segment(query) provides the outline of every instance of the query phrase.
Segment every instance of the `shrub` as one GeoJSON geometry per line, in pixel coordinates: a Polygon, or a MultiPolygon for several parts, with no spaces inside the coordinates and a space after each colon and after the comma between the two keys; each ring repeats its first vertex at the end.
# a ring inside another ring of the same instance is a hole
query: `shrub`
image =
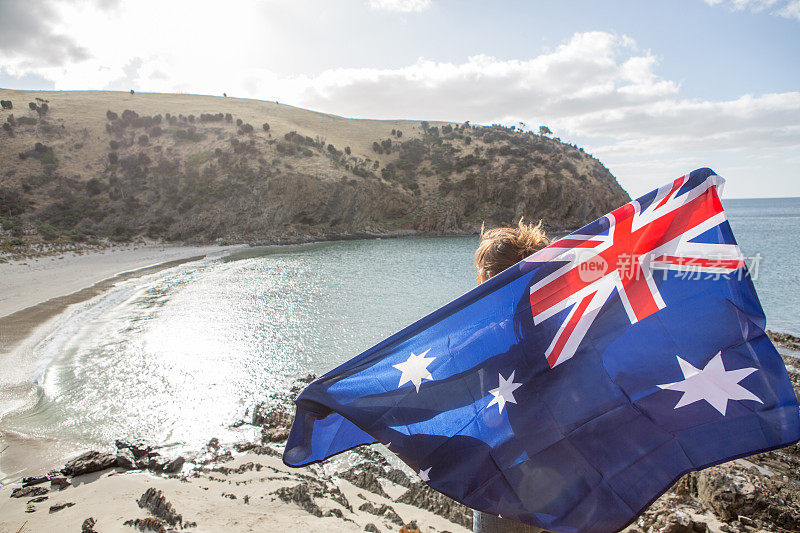
{"type": "Polygon", "coordinates": [[[247,123],[240,125],[239,132],[239,134],[249,134],[253,133],[254,129],[253,126],[248,123],[247,123]]]}
{"type": "Polygon", "coordinates": [[[148,135],[141,135],[138,139],[138,144],[142,146],[147,146],[149,143],[149,139],[148,135]]]}
{"type": "Polygon", "coordinates": [[[117,153],[115,152],[110,152],[108,155],[108,159],[110,164],[114,165],[118,163],[119,162],[119,158],[117,153]]]}
{"type": "Polygon", "coordinates": [[[270,125],[266,122],[262,124],[262,128],[265,132],[269,132],[270,128],[270,125]]]}
{"type": "Polygon", "coordinates": [[[8,100],[0,100],[0,107],[2,107],[2,109],[13,109],[13,106],[12,101],[8,100]]]}
{"type": "Polygon", "coordinates": [[[86,182],[86,191],[90,196],[94,196],[104,191],[104,185],[98,178],[92,178],[86,182]]]}
{"type": "Polygon", "coordinates": [[[236,125],[240,127],[243,123],[243,120],[240,118],[239,117],[236,121],[236,125]]]}
{"type": "Polygon", "coordinates": [[[13,136],[13,130],[11,124],[5,121],[2,125],[3,130],[7,132],[9,136],[13,136]]]}
{"type": "Polygon", "coordinates": [[[191,166],[198,166],[204,163],[209,160],[212,156],[211,152],[205,151],[203,152],[197,153],[190,155],[187,159],[187,164],[191,166]]]}
{"type": "Polygon", "coordinates": [[[186,129],[178,129],[175,133],[175,138],[181,140],[185,140],[195,142],[202,140],[206,136],[198,131],[197,133],[196,127],[191,126],[186,129]]]}
{"type": "Polygon", "coordinates": [[[31,117],[21,117],[18,119],[16,119],[17,123],[21,125],[36,125],[38,121],[35,118],[31,117]]]}
{"type": "Polygon", "coordinates": [[[115,140],[111,140],[109,143],[109,147],[113,150],[116,150],[120,148],[120,142],[119,142],[115,140]]]}
{"type": "Polygon", "coordinates": [[[163,131],[161,127],[159,126],[153,126],[149,131],[150,136],[153,137],[159,137],[162,135],[163,131]]]}
{"type": "Polygon", "coordinates": [[[110,111],[112,110],[107,110],[106,116],[107,118],[107,120],[112,121],[116,120],[119,118],[117,114],[117,113],[110,111]]]}
{"type": "Polygon", "coordinates": [[[130,110],[125,110],[122,112],[121,119],[127,122],[132,122],[133,120],[134,119],[139,117],[138,113],[134,111],[130,110]]]}
{"type": "Polygon", "coordinates": [[[276,146],[276,150],[281,154],[286,155],[294,155],[296,150],[295,146],[293,144],[282,142],[278,142],[276,146]]]}
{"type": "Polygon", "coordinates": [[[231,113],[226,113],[225,116],[225,121],[229,123],[233,121],[231,113]]]}
{"type": "Polygon", "coordinates": [[[45,222],[38,222],[36,225],[39,235],[46,241],[51,241],[57,239],[60,235],[59,230],[55,227],[45,222]]]}
{"type": "Polygon", "coordinates": [[[4,188],[0,188],[0,216],[5,217],[18,215],[23,213],[27,207],[28,203],[18,191],[4,188]]]}
{"type": "Polygon", "coordinates": [[[215,122],[220,121],[220,122],[224,120],[224,116],[222,113],[212,114],[202,113],[199,118],[200,122],[215,122]]]}
{"type": "Polygon", "coordinates": [[[347,145],[344,149],[345,154],[350,155],[351,155],[351,148],[348,146],[347,145]]]}
{"type": "Polygon", "coordinates": [[[130,241],[132,237],[132,230],[127,226],[122,224],[118,224],[114,228],[109,236],[110,239],[119,242],[123,242],[130,241]]]}
{"type": "Polygon", "coordinates": [[[10,124],[11,126],[15,126],[16,124],[16,122],[13,114],[9,114],[7,117],[6,122],[10,124]]]}

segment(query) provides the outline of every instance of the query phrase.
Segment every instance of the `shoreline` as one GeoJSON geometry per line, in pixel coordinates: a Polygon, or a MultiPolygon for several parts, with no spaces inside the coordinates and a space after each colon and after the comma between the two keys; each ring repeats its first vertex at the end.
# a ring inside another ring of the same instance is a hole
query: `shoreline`
{"type": "MultiPolygon", "coordinates": [[[[261,530],[267,520],[281,529],[312,531],[394,531],[415,521],[421,532],[468,532],[469,511],[422,484],[410,471],[404,472],[385,462],[380,444],[353,451],[350,468],[336,470],[336,466],[320,465],[298,469],[286,467],[279,457],[291,421],[280,414],[292,409],[292,391],[266,400],[259,420],[253,410],[251,420],[230,422],[262,428],[261,442],[243,442],[221,446],[213,441],[201,449],[187,452],[187,465],[182,471],[170,472],[158,468],[158,451],[168,455],[168,448],[159,448],[150,459],[153,466],[126,468],[117,465],[72,476],[53,473],[42,483],[31,484],[27,495],[17,497],[12,494],[20,488],[20,476],[9,476],[0,486],[0,532],[37,531],[80,528],[89,517],[95,520],[99,531],[132,531],[147,519],[155,532],[173,527],[191,528],[195,521],[197,530],[261,530]],[[162,511],[168,506],[182,516],[178,526],[168,523],[171,515],[162,511]],[[147,502],[154,498],[163,503],[154,507],[147,502]]],[[[7,340],[16,334],[18,348],[72,306],[99,295],[117,283],[207,257],[204,253],[119,272],[72,293],[39,303],[0,318],[0,358],[7,340]],[[12,331],[15,319],[28,328],[27,335],[12,331]]],[[[683,493],[691,482],[679,482],[625,531],[635,532],[662,525],[676,515],[688,517],[689,523],[706,524],[709,531],[773,531],[768,527],[737,529],[737,520],[723,519],[714,511],[716,503],[703,502],[704,495],[683,493]]],[[[759,486],[778,483],[776,476],[786,476],[778,451],[743,459],[688,476],[701,477],[726,476],[759,486]],[[753,472],[754,463],[760,470],[753,472]]],[[[769,338],[778,346],[799,354],[800,337],[768,331],[769,338]]],[[[799,359],[793,374],[797,389],[800,364],[799,359]]],[[[42,476],[51,465],[29,472],[42,476]]],[[[790,456],[800,459],[800,447],[790,456]]],[[[245,252],[250,248],[242,247],[230,253],[245,252]]]]}

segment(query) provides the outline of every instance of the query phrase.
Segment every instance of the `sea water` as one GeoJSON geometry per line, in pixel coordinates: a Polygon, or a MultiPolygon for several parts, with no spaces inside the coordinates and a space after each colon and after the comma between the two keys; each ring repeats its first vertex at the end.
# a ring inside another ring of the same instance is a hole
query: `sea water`
{"type": "MultiPolygon", "coordinates": [[[[249,438],[247,426],[233,427],[255,403],[289,387],[300,376],[324,373],[475,286],[478,278],[472,260],[478,237],[440,237],[352,241],[249,249],[222,259],[191,263],[122,283],[99,297],[74,307],[33,351],[35,383],[26,403],[0,421],[0,436],[8,442],[57,443],[50,455],[64,454],[66,450],[107,447],[117,438],[135,438],[196,450],[214,436],[228,441],[249,438]]],[[[754,272],[755,283],[771,329],[800,335],[800,320],[796,313],[800,299],[800,267],[795,240],[800,232],[800,198],[773,200],[730,200],[725,203],[734,232],[754,272]]]]}

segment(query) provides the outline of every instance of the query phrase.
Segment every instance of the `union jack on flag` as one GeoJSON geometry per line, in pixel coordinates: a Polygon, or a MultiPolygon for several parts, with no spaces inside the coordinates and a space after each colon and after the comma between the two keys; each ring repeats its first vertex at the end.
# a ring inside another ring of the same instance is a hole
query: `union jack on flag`
{"type": "Polygon", "coordinates": [[[694,171],[619,208],[513,266],[311,383],[296,399],[297,412],[283,457],[288,466],[308,465],[362,444],[383,443],[429,486],[474,509],[558,532],[600,532],[621,530],[685,473],[735,458],[788,445],[800,438],[799,406],[782,360],[765,333],[766,319],[720,201],[721,178],[708,168],[694,171]]]}
{"type": "Polygon", "coordinates": [[[619,295],[631,325],[667,306],[654,280],[659,271],[669,270],[714,273],[730,273],[744,266],[743,256],[737,244],[692,242],[695,238],[727,221],[717,192],[724,180],[713,174],[699,183],[686,175],[642,198],[632,201],[528,258],[528,262],[565,261],[564,266],[530,286],[530,299],[534,322],[539,323],[566,309],[570,309],[545,353],[549,366],[553,367],[571,358],[597,315],[614,292],[619,295]]]}

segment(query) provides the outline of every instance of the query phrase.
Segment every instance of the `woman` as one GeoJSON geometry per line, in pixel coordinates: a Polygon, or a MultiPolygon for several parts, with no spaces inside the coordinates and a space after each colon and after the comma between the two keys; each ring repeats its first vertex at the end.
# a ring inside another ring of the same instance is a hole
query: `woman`
{"type": "MultiPolygon", "coordinates": [[[[541,227],[541,222],[535,225],[525,224],[521,218],[517,227],[507,227],[481,231],[481,240],[475,255],[475,261],[478,271],[480,284],[484,282],[539,250],[547,246],[550,242],[541,227]]],[[[539,533],[545,530],[477,511],[473,513],[473,533],[539,533]]]]}

